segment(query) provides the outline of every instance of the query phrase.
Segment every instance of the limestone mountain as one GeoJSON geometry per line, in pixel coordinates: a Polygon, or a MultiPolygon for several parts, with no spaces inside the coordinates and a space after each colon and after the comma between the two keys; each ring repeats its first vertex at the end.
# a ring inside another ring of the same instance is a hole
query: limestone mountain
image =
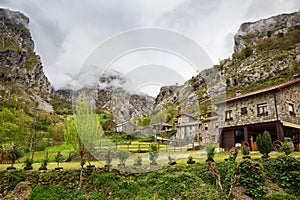
{"type": "Polygon", "coordinates": [[[270,86],[292,79],[294,75],[300,73],[300,11],[295,13],[283,14],[254,22],[243,23],[234,37],[234,51],[232,58],[224,59],[217,65],[212,68],[202,71],[195,77],[186,82],[183,86],[179,86],[178,90],[174,90],[174,86],[163,87],[158,96],[155,104],[158,110],[163,106],[178,105],[179,112],[184,112],[186,109],[186,104],[192,104],[199,105],[199,111],[189,113],[205,118],[214,114],[213,101],[217,101],[218,97],[225,98],[234,95],[238,89],[243,93],[270,86]],[[178,98],[181,94],[190,93],[189,98],[178,98]],[[191,87],[193,92],[188,92],[191,87]],[[221,95],[225,89],[224,95],[221,95]]]}
{"type": "Polygon", "coordinates": [[[49,100],[47,95],[49,95],[51,91],[51,85],[44,73],[42,64],[38,55],[34,51],[34,44],[28,26],[30,19],[20,12],[7,10],[8,9],[0,9],[0,90],[2,98],[16,97],[20,101],[29,101],[35,102],[39,109],[49,112],[53,112],[52,106],[45,100],[49,100]],[[18,94],[11,88],[14,88],[17,87],[20,92],[18,94]]]}
{"type": "Polygon", "coordinates": [[[17,142],[23,146],[27,150],[42,150],[50,145],[60,144],[63,140],[63,135],[64,121],[63,117],[55,114],[53,108],[52,103],[55,99],[51,93],[52,91],[51,85],[47,77],[45,76],[40,58],[35,52],[34,45],[29,28],[29,18],[19,12],[0,8],[0,144],[5,143],[17,142]]]}
{"type": "MultiPolygon", "coordinates": [[[[109,74],[105,74],[99,78],[99,86],[92,92],[95,93],[95,105],[98,110],[102,110],[109,111],[113,115],[115,122],[119,123],[132,120],[136,117],[143,117],[152,115],[153,106],[154,102],[154,98],[148,95],[144,94],[135,94],[127,91],[124,85],[127,80],[119,72],[114,71],[109,74]]],[[[72,89],[60,89],[55,92],[56,96],[62,101],[71,103],[73,93],[72,89]]]]}

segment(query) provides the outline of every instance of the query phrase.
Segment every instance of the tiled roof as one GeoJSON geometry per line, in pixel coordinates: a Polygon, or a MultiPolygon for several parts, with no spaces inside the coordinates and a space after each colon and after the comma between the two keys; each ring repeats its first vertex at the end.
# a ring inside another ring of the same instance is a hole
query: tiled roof
{"type": "Polygon", "coordinates": [[[193,126],[201,124],[201,122],[199,121],[195,121],[193,122],[189,122],[175,125],[178,127],[191,126],[193,126]]]}
{"type": "Polygon", "coordinates": [[[248,93],[239,95],[235,97],[227,99],[228,100],[218,102],[215,104],[219,104],[232,101],[243,98],[259,94],[272,91],[275,90],[284,88],[294,84],[300,83],[300,78],[297,79],[283,83],[279,85],[278,85],[263,89],[248,93]]]}
{"type": "Polygon", "coordinates": [[[186,113],[181,113],[183,114],[179,114],[179,115],[175,117],[177,118],[182,117],[180,116],[184,115],[188,117],[190,117],[196,120],[196,117],[193,116],[186,113]]]}
{"type": "Polygon", "coordinates": [[[211,116],[213,117],[209,117],[202,120],[203,122],[208,121],[214,120],[219,118],[217,117],[219,116],[211,116]]]}

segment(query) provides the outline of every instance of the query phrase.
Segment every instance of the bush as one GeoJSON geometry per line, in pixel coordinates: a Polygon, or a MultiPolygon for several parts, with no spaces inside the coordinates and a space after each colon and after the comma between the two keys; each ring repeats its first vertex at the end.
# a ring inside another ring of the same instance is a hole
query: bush
{"type": "Polygon", "coordinates": [[[294,146],[293,142],[289,141],[284,141],[282,145],[280,150],[286,154],[284,155],[288,155],[291,154],[294,150],[294,146]]]}
{"type": "Polygon", "coordinates": [[[24,165],[24,170],[32,170],[33,169],[32,164],[33,164],[33,160],[28,158],[26,158],[24,165]]]}
{"type": "Polygon", "coordinates": [[[244,160],[237,166],[238,183],[242,185],[246,190],[245,194],[246,194],[255,199],[262,198],[266,193],[266,189],[264,185],[264,180],[265,178],[263,170],[263,166],[260,163],[251,161],[252,160],[244,160]]]}
{"type": "Polygon", "coordinates": [[[269,177],[272,181],[276,183],[287,192],[298,196],[300,195],[299,187],[300,179],[300,160],[290,156],[280,156],[274,160],[270,160],[263,163],[266,173],[267,177],[269,177]]]}
{"type": "Polygon", "coordinates": [[[270,133],[268,131],[264,131],[262,135],[260,133],[256,138],[257,146],[260,153],[263,154],[263,157],[269,157],[268,155],[272,150],[272,142],[270,133]]]}
{"type": "Polygon", "coordinates": [[[207,154],[207,161],[214,161],[215,151],[215,147],[211,144],[210,144],[206,146],[205,150],[207,154]]]}
{"type": "Polygon", "coordinates": [[[120,165],[125,165],[125,163],[127,159],[129,156],[129,152],[120,150],[117,152],[117,156],[118,156],[120,161],[120,165]]]}
{"type": "Polygon", "coordinates": [[[80,200],[84,200],[86,199],[81,191],[77,190],[72,190],[67,188],[60,184],[47,188],[39,185],[34,187],[30,195],[29,200],[33,200],[37,199],[41,200],[45,199],[58,200],[65,199],[80,200]]]}
{"type": "Polygon", "coordinates": [[[271,200],[298,200],[300,199],[296,196],[288,194],[278,193],[274,193],[269,197],[266,199],[271,200]]]}

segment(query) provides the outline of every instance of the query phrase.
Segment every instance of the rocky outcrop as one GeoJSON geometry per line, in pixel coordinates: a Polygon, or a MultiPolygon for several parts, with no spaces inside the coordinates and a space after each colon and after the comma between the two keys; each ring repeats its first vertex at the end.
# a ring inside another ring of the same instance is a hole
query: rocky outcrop
{"type": "Polygon", "coordinates": [[[234,38],[235,44],[232,58],[223,60],[217,65],[212,68],[202,71],[195,77],[186,82],[183,86],[178,86],[174,91],[174,86],[162,87],[155,103],[155,110],[161,110],[167,106],[177,104],[181,111],[200,116],[205,118],[213,114],[213,102],[223,99],[229,96],[236,90],[242,90],[242,92],[248,92],[262,87],[268,87],[277,84],[281,81],[285,81],[293,77],[294,74],[300,73],[300,13],[283,14],[254,22],[243,23],[234,38]]]}
{"type": "Polygon", "coordinates": [[[43,67],[39,57],[34,51],[34,43],[31,37],[30,32],[28,28],[29,18],[22,14],[22,13],[5,9],[0,9],[0,64],[0,81],[10,84],[15,84],[21,87],[26,90],[39,93],[41,92],[46,93],[51,93],[51,87],[50,83],[45,75],[43,71],[43,67]]]}
{"type": "Polygon", "coordinates": [[[247,22],[242,24],[239,29],[237,33],[234,37],[234,51],[235,53],[239,52],[244,48],[248,46],[251,46],[256,45],[257,41],[263,39],[277,36],[279,34],[285,34],[288,30],[290,28],[296,26],[300,26],[300,11],[294,13],[277,15],[266,19],[262,19],[255,22],[247,22]]]}

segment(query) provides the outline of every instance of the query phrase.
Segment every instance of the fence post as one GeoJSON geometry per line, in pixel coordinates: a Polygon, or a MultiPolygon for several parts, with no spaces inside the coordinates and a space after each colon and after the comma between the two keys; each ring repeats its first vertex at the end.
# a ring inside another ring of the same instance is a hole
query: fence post
{"type": "Polygon", "coordinates": [[[140,145],[139,143],[138,145],[138,153],[140,153],[141,152],[140,145]]]}

